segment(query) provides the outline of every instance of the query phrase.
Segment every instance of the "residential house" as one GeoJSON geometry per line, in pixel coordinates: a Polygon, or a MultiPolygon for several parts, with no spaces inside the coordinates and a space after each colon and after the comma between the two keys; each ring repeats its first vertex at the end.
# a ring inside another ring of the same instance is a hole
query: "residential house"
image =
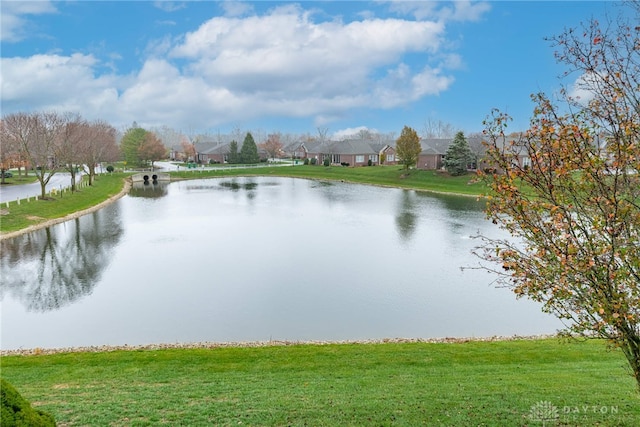
{"type": "MultiPolygon", "coordinates": [[[[531,159],[525,147],[517,145],[513,147],[509,147],[510,154],[514,163],[523,168],[531,166],[531,159]]],[[[483,143],[482,148],[482,156],[479,156],[478,163],[478,168],[482,170],[495,169],[495,165],[490,162],[484,155],[486,152],[486,148],[483,143]]],[[[505,147],[515,139],[517,140],[517,137],[511,136],[507,136],[496,141],[498,148],[505,147]]],[[[499,169],[497,172],[501,172],[499,169]]]]}
{"type": "Polygon", "coordinates": [[[209,160],[218,157],[214,154],[211,154],[214,150],[224,144],[217,141],[208,140],[206,141],[197,141],[193,144],[196,152],[195,158],[195,162],[201,164],[208,164],[209,160]]]}
{"type": "Polygon", "coordinates": [[[229,143],[220,143],[215,145],[207,147],[203,147],[202,151],[198,151],[197,155],[200,163],[208,164],[211,163],[225,163],[228,161],[229,147],[229,143]]]}
{"type": "Polygon", "coordinates": [[[420,169],[433,170],[443,169],[444,163],[444,158],[447,150],[452,140],[451,138],[444,139],[428,138],[426,139],[421,139],[420,143],[422,150],[419,155],[416,167],[420,169]]]}
{"type": "Polygon", "coordinates": [[[380,164],[381,154],[385,153],[385,156],[391,156],[392,160],[390,162],[396,162],[395,157],[395,149],[387,144],[361,139],[350,139],[341,141],[327,141],[309,149],[305,155],[309,158],[316,158],[318,163],[322,163],[327,158],[331,164],[337,164],[353,166],[377,165],[380,164]]]}
{"type": "Polygon", "coordinates": [[[301,159],[305,159],[309,158],[309,152],[317,152],[317,147],[323,143],[321,141],[313,140],[299,140],[287,145],[283,147],[283,151],[286,157],[290,158],[301,159]]]}
{"type": "MultiPolygon", "coordinates": [[[[421,169],[432,170],[444,169],[444,162],[448,148],[454,138],[425,138],[420,141],[422,149],[416,166],[421,169]]],[[[479,167],[487,167],[486,162],[483,160],[486,148],[482,142],[483,138],[479,136],[466,137],[470,148],[473,153],[475,158],[468,163],[468,168],[473,171],[479,167]]],[[[522,161],[527,161],[523,157],[522,161]]]]}
{"type": "Polygon", "coordinates": [[[380,142],[372,144],[372,148],[379,153],[379,164],[384,165],[397,165],[398,163],[395,145],[390,145],[387,143],[380,142]]]}

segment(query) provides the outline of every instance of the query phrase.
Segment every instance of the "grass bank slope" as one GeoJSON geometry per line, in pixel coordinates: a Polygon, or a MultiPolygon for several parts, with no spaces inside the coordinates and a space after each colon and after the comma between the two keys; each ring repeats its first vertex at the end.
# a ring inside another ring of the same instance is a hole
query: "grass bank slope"
{"type": "Polygon", "coordinates": [[[562,343],[555,339],[484,342],[302,345],[240,348],[169,349],[2,357],[2,376],[16,386],[36,407],[52,413],[60,425],[139,425],[302,425],[325,426],[348,425],[377,425],[520,426],[525,425],[640,426],[640,402],[631,377],[626,374],[624,358],[619,351],[610,351],[599,341],[562,343]]]}
{"type": "Polygon", "coordinates": [[[125,179],[129,174],[105,174],[97,177],[92,186],[85,186],[73,193],[69,192],[58,193],[45,199],[36,200],[33,196],[29,202],[23,201],[19,204],[15,201],[10,201],[8,208],[5,202],[0,207],[0,232],[5,238],[8,233],[52,223],[51,221],[71,219],[70,215],[96,207],[113,197],[117,197],[125,188],[125,179]]]}
{"type": "MultiPolygon", "coordinates": [[[[482,195],[486,190],[485,185],[476,181],[473,174],[457,177],[452,177],[440,172],[416,170],[406,171],[397,166],[384,166],[351,168],[347,167],[304,166],[288,167],[265,167],[229,169],[225,168],[205,169],[195,169],[171,172],[172,179],[187,179],[244,176],[276,176],[349,182],[464,195],[482,195]]],[[[125,178],[131,174],[114,173],[97,176],[94,186],[84,187],[73,193],[67,192],[58,194],[45,200],[36,200],[32,197],[30,202],[23,202],[19,205],[14,201],[10,201],[8,208],[4,203],[0,208],[0,238],[10,237],[10,233],[27,230],[31,227],[40,227],[71,218],[85,210],[99,205],[122,193],[125,183],[125,178]]]]}
{"type": "Polygon", "coordinates": [[[209,170],[196,169],[171,172],[172,178],[196,178],[234,176],[276,176],[331,180],[412,189],[445,193],[452,193],[464,195],[482,195],[488,190],[484,183],[477,182],[475,174],[454,177],[442,172],[412,169],[408,171],[398,166],[349,167],[331,166],[308,166],[290,166],[226,169],[222,168],[209,170]]]}

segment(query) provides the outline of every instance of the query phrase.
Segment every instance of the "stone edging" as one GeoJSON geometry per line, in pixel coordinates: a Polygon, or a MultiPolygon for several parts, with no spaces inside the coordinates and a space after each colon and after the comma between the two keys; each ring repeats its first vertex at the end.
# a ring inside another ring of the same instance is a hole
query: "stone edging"
{"type": "Polygon", "coordinates": [[[423,343],[447,343],[490,342],[524,340],[540,340],[560,337],[556,335],[543,335],[521,336],[515,335],[513,336],[471,337],[463,338],[455,338],[451,337],[426,339],[420,338],[393,338],[362,340],[326,341],[313,341],[309,340],[295,341],[280,340],[235,342],[203,342],[136,345],[128,345],[112,346],[108,345],[84,347],[52,348],[42,348],[7,350],[0,350],[0,356],[11,356],[15,355],[28,356],[67,353],[94,353],[120,351],[147,351],[173,349],[201,349],[275,347],[301,345],[355,345],[423,343]]]}
{"type": "Polygon", "coordinates": [[[84,210],[75,212],[60,218],[56,218],[32,225],[26,228],[6,233],[0,234],[0,241],[18,236],[24,234],[71,220],[96,211],[112,203],[127,194],[132,186],[131,178],[124,178],[125,183],[121,191],[117,194],[98,204],[84,210]]]}

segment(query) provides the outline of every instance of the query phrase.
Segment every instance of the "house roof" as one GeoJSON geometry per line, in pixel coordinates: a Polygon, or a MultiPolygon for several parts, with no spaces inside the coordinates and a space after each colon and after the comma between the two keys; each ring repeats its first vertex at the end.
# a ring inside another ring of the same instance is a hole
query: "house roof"
{"type": "Polygon", "coordinates": [[[299,151],[299,150],[304,148],[307,152],[311,151],[315,151],[316,147],[322,143],[316,140],[298,140],[291,143],[287,144],[283,147],[283,151],[291,153],[295,151],[299,151]]]}
{"type": "Polygon", "coordinates": [[[200,154],[207,152],[207,151],[212,149],[219,145],[220,145],[220,143],[216,141],[198,141],[193,144],[195,148],[195,151],[200,154]]]}
{"type": "MultiPolygon", "coordinates": [[[[445,155],[453,139],[454,138],[423,138],[420,142],[422,148],[421,155],[445,155]]],[[[484,138],[474,136],[472,137],[467,137],[466,139],[472,152],[479,154],[485,153],[486,149],[482,142],[484,138]]]]}
{"type": "Polygon", "coordinates": [[[215,145],[208,147],[201,151],[198,151],[199,154],[206,154],[204,155],[213,154],[225,154],[229,153],[229,143],[219,143],[215,145]]]}
{"type": "Polygon", "coordinates": [[[346,139],[348,140],[336,141],[328,141],[320,144],[314,147],[307,146],[308,152],[316,153],[329,154],[362,155],[378,155],[388,144],[378,142],[369,140],[359,139],[346,139]]]}
{"type": "Polygon", "coordinates": [[[347,140],[336,142],[332,144],[333,153],[340,154],[378,154],[372,147],[370,142],[365,140],[359,139],[354,139],[352,140],[347,140]]]}
{"type": "Polygon", "coordinates": [[[444,155],[446,152],[452,140],[451,138],[426,138],[420,140],[420,144],[422,148],[421,154],[434,154],[438,155],[439,154],[444,155]]]}

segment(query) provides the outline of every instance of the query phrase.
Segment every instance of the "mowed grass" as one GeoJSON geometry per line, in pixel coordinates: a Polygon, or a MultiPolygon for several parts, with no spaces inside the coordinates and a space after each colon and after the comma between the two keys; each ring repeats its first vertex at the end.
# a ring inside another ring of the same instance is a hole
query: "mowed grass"
{"type": "Polygon", "coordinates": [[[19,205],[16,201],[9,201],[9,207],[4,202],[0,206],[2,213],[0,217],[0,232],[4,233],[19,230],[52,219],[61,218],[78,211],[86,209],[96,205],[119,193],[123,188],[124,180],[128,174],[105,174],[97,177],[92,186],[86,186],[73,193],[69,192],[58,193],[52,197],[37,200],[32,197],[28,203],[23,199],[19,205]]]}
{"type": "Polygon", "coordinates": [[[640,399],[620,351],[611,351],[600,341],[566,343],[554,339],[486,342],[346,344],[147,350],[2,357],[2,375],[38,408],[52,412],[60,425],[150,426],[155,425],[308,425],[312,426],[363,425],[531,426],[536,425],[590,426],[640,426],[640,399]],[[535,412],[534,408],[547,401],[556,412],[535,412]]]}
{"type": "Polygon", "coordinates": [[[23,169],[19,175],[17,169],[9,170],[14,175],[10,178],[5,178],[3,186],[10,186],[15,185],[28,184],[33,183],[38,181],[36,176],[31,172],[26,173],[23,169]]]}
{"type": "MultiPolygon", "coordinates": [[[[464,195],[483,195],[488,190],[484,183],[478,182],[474,173],[454,178],[440,171],[406,170],[399,166],[347,167],[300,166],[292,167],[267,167],[227,169],[222,168],[210,170],[196,169],[171,172],[172,179],[188,179],[242,176],[276,176],[339,181],[419,190],[464,195]]],[[[0,207],[2,214],[0,218],[0,233],[15,231],[52,219],[60,218],[96,205],[119,193],[124,184],[124,179],[131,174],[119,173],[99,175],[93,186],[83,188],[74,193],[67,192],[42,200],[31,199],[30,203],[24,201],[19,205],[14,201],[10,201],[8,208],[4,202],[0,207]]]]}
{"type": "Polygon", "coordinates": [[[196,178],[234,176],[278,176],[341,181],[412,189],[428,191],[466,195],[484,195],[488,190],[485,184],[477,180],[477,176],[472,173],[457,177],[451,176],[444,172],[438,171],[413,169],[405,170],[400,166],[345,167],[335,166],[308,166],[288,166],[227,169],[221,169],[208,170],[196,169],[171,172],[172,177],[189,179],[196,178]]]}

